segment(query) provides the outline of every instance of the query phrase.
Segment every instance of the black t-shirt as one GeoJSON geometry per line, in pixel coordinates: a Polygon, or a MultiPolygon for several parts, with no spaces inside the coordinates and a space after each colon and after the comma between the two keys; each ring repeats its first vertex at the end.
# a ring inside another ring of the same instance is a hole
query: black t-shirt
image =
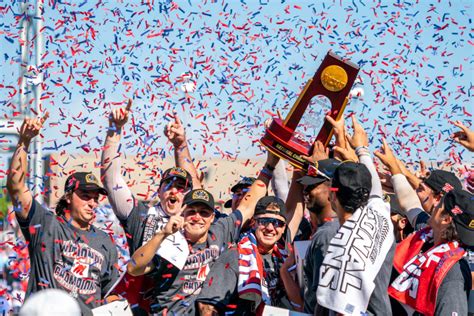
{"type": "Polygon", "coordinates": [[[148,275],[155,279],[157,285],[153,294],[153,302],[151,306],[151,311],[155,313],[162,313],[166,308],[168,313],[174,313],[178,315],[189,314],[195,314],[195,299],[200,292],[203,284],[213,264],[219,256],[221,252],[229,247],[232,243],[236,242],[240,233],[242,218],[240,211],[236,211],[227,217],[221,218],[210,226],[206,243],[190,245],[190,253],[183,269],[179,270],[167,261],[155,255],[154,261],[156,268],[148,275]]]}
{"type": "Polygon", "coordinates": [[[27,295],[48,288],[55,288],[64,290],[77,299],[80,305],[83,314],[91,314],[90,309],[103,305],[101,301],[118,279],[119,274],[116,266],[118,258],[116,248],[109,235],[93,226],[88,231],[78,229],[68,223],[64,217],[59,217],[43,207],[35,200],[31,207],[28,218],[24,221],[19,219],[20,226],[25,238],[29,243],[28,247],[30,256],[31,270],[28,286],[27,295]]]}

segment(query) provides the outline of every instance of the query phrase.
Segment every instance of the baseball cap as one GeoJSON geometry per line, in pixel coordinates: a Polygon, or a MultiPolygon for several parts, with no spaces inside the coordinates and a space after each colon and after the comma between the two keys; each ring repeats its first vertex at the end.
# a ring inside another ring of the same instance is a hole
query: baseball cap
{"type": "MultiPolygon", "coordinates": [[[[252,177],[244,177],[236,183],[231,189],[231,192],[235,193],[238,189],[248,188],[249,187],[255,182],[256,178],[252,177]]],[[[232,204],[232,199],[230,199],[226,201],[224,205],[225,208],[231,208],[232,204]]]]}
{"type": "Polygon", "coordinates": [[[273,196],[265,196],[258,200],[257,204],[256,204],[254,216],[255,215],[270,214],[279,215],[285,218],[286,211],[286,207],[284,202],[280,198],[273,196]],[[268,210],[267,208],[272,202],[278,206],[279,210],[268,210]]]}
{"type": "Polygon", "coordinates": [[[342,163],[338,160],[334,159],[325,159],[316,162],[315,166],[310,166],[306,175],[298,179],[297,182],[303,185],[314,185],[319,184],[332,179],[334,175],[335,169],[342,163]]]}
{"type": "Polygon", "coordinates": [[[452,216],[461,242],[468,246],[474,246],[474,195],[462,189],[454,189],[447,193],[444,199],[444,206],[446,211],[452,216]]]}
{"type": "Polygon", "coordinates": [[[187,187],[192,188],[192,178],[190,174],[184,169],[179,167],[173,167],[164,171],[160,182],[160,186],[164,181],[176,178],[179,178],[185,180],[186,182],[187,187]]]}
{"type": "Polygon", "coordinates": [[[447,171],[438,169],[431,172],[428,177],[424,179],[424,183],[434,190],[437,195],[442,192],[446,193],[453,189],[462,190],[462,185],[460,181],[455,174],[447,171]]]}
{"type": "Polygon", "coordinates": [[[351,204],[350,202],[367,201],[371,190],[372,189],[371,176],[370,172],[364,164],[352,162],[346,162],[340,164],[336,169],[332,182],[332,187],[337,188],[337,196],[344,196],[345,200],[351,204]]]}
{"type": "Polygon", "coordinates": [[[200,203],[204,204],[214,211],[215,206],[214,199],[211,193],[203,189],[197,189],[191,191],[185,195],[183,203],[184,204],[188,206],[195,204],[200,203]]]}
{"type": "Polygon", "coordinates": [[[95,175],[90,172],[75,172],[69,176],[66,180],[64,190],[66,192],[73,192],[77,190],[86,191],[97,191],[101,194],[108,195],[108,192],[102,187],[101,187],[99,182],[95,175]]]}

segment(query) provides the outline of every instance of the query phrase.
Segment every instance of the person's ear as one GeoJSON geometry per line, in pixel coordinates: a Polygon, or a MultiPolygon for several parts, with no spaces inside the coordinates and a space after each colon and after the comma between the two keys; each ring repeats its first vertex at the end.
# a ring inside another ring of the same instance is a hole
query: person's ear
{"type": "Polygon", "coordinates": [[[402,218],[398,221],[398,223],[400,230],[401,230],[405,229],[407,222],[407,218],[404,217],[402,218]]]}
{"type": "Polygon", "coordinates": [[[256,228],[256,221],[253,217],[250,219],[249,226],[249,227],[256,228]]]}
{"type": "Polygon", "coordinates": [[[442,220],[442,224],[446,224],[447,225],[451,224],[451,223],[453,220],[452,216],[446,213],[443,216],[442,220]]]}
{"type": "Polygon", "coordinates": [[[72,194],[74,193],[70,192],[72,193],[67,193],[65,197],[65,202],[66,200],[67,204],[71,204],[72,202],[72,194]]]}

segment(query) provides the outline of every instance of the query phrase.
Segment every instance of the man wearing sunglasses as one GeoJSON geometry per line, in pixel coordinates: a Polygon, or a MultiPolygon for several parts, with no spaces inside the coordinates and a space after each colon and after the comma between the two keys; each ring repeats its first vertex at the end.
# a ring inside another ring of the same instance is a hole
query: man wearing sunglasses
{"type": "MultiPolygon", "coordinates": [[[[156,280],[156,286],[153,296],[155,301],[151,306],[151,312],[156,313],[195,314],[195,301],[211,268],[222,252],[238,240],[241,228],[253,216],[257,202],[266,193],[269,182],[272,177],[272,171],[279,159],[275,156],[269,153],[264,167],[255,181],[250,187],[248,192],[241,202],[237,210],[228,216],[218,219],[214,224],[214,199],[210,193],[201,189],[191,191],[184,198],[184,209],[182,209],[182,216],[173,215],[162,229],[156,231],[153,237],[133,254],[133,258],[126,268],[131,275],[139,275],[148,274],[156,280]],[[183,234],[186,239],[189,253],[182,269],[178,269],[156,253],[163,241],[178,233],[183,234]]],[[[228,282],[224,278],[219,283],[228,282]]]]}
{"type": "Polygon", "coordinates": [[[242,235],[237,246],[229,249],[221,256],[212,269],[212,279],[207,278],[203,292],[198,297],[199,306],[201,315],[219,315],[227,312],[239,315],[253,315],[261,313],[265,305],[281,307],[288,309],[295,309],[291,302],[296,301],[295,294],[299,295],[299,289],[296,283],[288,274],[289,263],[285,261],[288,255],[288,247],[291,233],[285,233],[287,226],[287,215],[285,203],[279,198],[272,196],[267,196],[260,199],[255,207],[255,213],[250,225],[251,230],[242,235]]]}

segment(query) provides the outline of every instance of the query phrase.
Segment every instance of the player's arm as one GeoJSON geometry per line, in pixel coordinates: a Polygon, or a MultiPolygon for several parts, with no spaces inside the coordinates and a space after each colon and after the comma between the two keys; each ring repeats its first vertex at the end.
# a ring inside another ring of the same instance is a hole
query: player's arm
{"type": "Polygon", "coordinates": [[[12,157],[7,179],[7,190],[12,200],[16,216],[20,219],[25,221],[28,217],[33,199],[32,195],[26,184],[27,170],[28,165],[27,154],[32,139],[38,135],[44,123],[49,115],[47,111],[44,116],[40,118],[29,119],[25,119],[22,124],[19,131],[19,140],[15,151],[12,157]]]}
{"type": "Polygon", "coordinates": [[[187,141],[184,127],[177,113],[175,111],[174,116],[174,121],[166,125],[165,130],[165,135],[168,139],[174,146],[175,162],[176,166],[181,168],[187,171],[191,175],[193,184],[193,189],[198,189],[202,188],[202,185],[191,157],[187,141]]]}
{"type": "Polygon", "coordinates": [[[161,244],[168,236],[173,234],[183,227],[184,221],[183,217],[179,215],[171,216],[168,222],[162,230],[157,231],[155,235],[147,242],[138,249],[136,250],[127,266],[127,272],[133,276],[137,276],[149,273],[154,267],[152,260],[154,256],[161,244]]]}
{"type": "Polygon", "coordinates": [[[113,109],[109,117],[109,125],[102,153],[101,164],[102,162],[101,176],[104,186],[108,192],[108,198],[111,204],[115,214],[120,219],[126,219],[133,208],[133,196],[125,180],[121,174],[122,160],[121,162],[120,144],[122,129],[128,120],[132,104],[130,99],[126,107],[113,109]]]}

